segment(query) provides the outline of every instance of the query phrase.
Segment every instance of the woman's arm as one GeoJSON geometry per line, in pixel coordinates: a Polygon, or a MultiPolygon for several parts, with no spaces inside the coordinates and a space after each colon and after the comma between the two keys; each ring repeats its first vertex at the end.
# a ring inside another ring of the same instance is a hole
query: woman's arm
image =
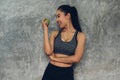
{"type": "Polygon", "coordinates": [[[47,55],[51,55],[52,53],[52,48],[51,48],[49,39],[48,34],[48,29],[44,29],[44,51],[47,55]]]}
{"type": "Polygon", "coordinates": [[[54,51],[53,47],[54,49],[53,44],[54,46],[54,40],[56,36],[58,31],[52,31],[50,35],[50,39],[49,40],[48,31],[48,25],[46,25],[46,23],[43,19],[42,24],[42,25],[44,33],[44,43],[43,41],[44,45],[44,51],[48,56],[52,54],[53,54],[53,49],[54,51]]]}
{"type": "Polygon", "coordinates": [[[78,43],[75,51],[75,54],[70,56],[64,57],[56,57],[52,55],[50,56],[51,60],[63,63],[75,63],[79,62],[83,54],[85,45],[86,37],[84,33],[78,33],[77,38],[78,43]]]}
{"type": "Polygon", "coordinates": [[[44,41],[43,44],[44,48],[44,52],[48,55],[50,55],[52,53],[50,44],[48,34],[48,26],[46,21],[45,20],[44,18],[42,21],[42,25],[44,33],[43,32],[44,36],[43,34],[44,37],[44,41]]]}

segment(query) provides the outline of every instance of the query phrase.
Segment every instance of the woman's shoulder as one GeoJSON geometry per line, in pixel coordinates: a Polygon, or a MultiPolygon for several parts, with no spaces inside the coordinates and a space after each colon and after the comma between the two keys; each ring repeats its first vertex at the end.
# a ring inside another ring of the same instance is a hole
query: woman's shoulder
{"type": "Polygon", "coordinates": [[[86,39],[86,34],[83,32],[78,32],[77,37],[78,41],[80,39],[86,39]]]}
{"type": "Polygon", "coordinates": [[[59,30],[55,30],[51,32],[51,36],[52,36],[56,37],[59,32],[59,30]]]}

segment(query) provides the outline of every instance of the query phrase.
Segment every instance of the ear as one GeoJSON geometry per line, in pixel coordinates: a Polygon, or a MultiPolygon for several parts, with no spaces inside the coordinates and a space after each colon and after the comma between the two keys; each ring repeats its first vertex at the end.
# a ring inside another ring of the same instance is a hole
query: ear
{"type": "Polygon", "coordinates": [[[71,17],[70,13],[67,13],[66,15],[67,19],[70,19],[71,17]]]}

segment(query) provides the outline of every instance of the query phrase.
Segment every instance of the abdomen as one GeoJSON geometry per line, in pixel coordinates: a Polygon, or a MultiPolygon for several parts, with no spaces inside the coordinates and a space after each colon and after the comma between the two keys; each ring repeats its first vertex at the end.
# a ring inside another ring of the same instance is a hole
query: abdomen
{"type": "MultiPolygon", "coordinates": [[[[51,60],[50,63],[57,66],[62,67],[69,67],[73,65],[70,63],[65,63],[54,61],[51,60]]],[[[68,57],[68,55],[60,54],[58,53],[54,55],[57,57],[68,57]]]]}

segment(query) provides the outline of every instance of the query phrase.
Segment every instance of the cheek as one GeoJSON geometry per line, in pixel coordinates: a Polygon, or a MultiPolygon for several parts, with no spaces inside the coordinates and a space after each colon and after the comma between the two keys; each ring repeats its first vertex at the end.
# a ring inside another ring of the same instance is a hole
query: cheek
{"type": "Polygon", "coordinates": [[[65,18],[63,17],[61,17],[57,20],[60,21],[60,25],[59,26],[60,28],[64,28],[66,26],[67,22],[65,18]]]}
{"type": "Polygon", "coordinates": [[[67,22],[64,18],[62,22],[64,26],[68,23],[67,22]]]}
{"type": "Polygon", "coordinates": [[[61,18],[61,22],[64,24],[66,24],[66,20],[63,16],[63,18],[61,18]]]}

